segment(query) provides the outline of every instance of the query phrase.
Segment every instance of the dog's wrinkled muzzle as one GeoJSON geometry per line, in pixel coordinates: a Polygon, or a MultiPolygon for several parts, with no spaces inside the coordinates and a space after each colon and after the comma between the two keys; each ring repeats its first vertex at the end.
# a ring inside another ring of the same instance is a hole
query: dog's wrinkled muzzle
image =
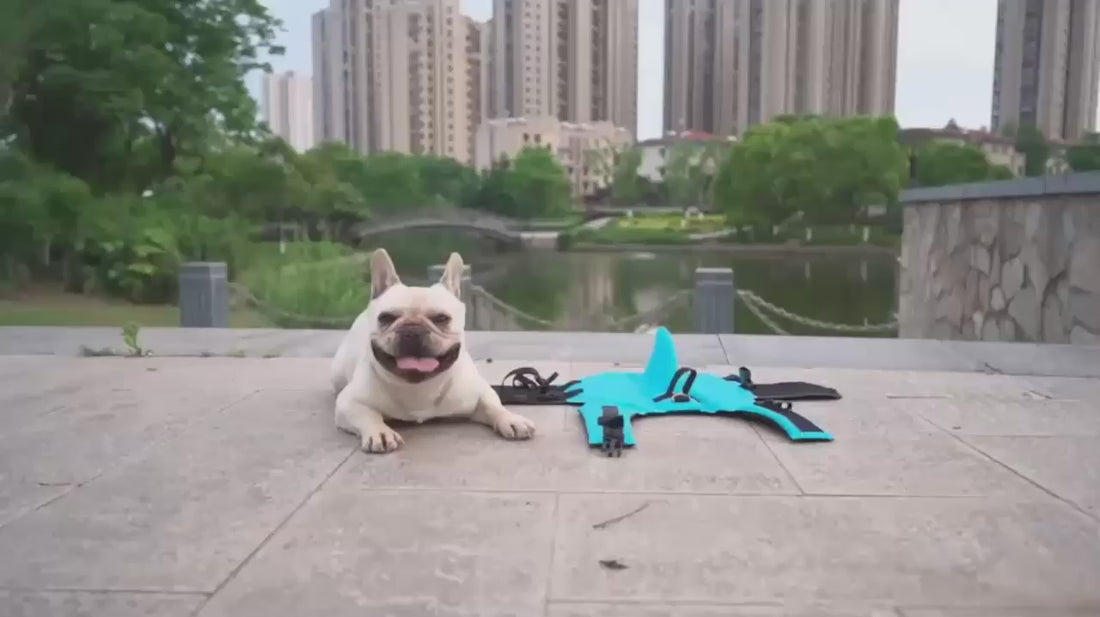
{"type": "Polygon", "coordinates": [[[439,368],[440,361],[429,351],[426,341],[430,338],[430,331],[424,326],[415,324],[402,327],[396,334],[395,355],[394,353],[396,367],[402,370],[430,373],[439,368]]]}

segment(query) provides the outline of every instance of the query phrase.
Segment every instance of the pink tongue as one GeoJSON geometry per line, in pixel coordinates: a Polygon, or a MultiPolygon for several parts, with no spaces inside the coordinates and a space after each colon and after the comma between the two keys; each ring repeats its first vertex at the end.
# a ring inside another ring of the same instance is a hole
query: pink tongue
{"type": "Polygon", "coordinates": [[[426,373],[431,372],[437,369],[439,365],[439,361],[434,358],[401,357],[396,359],[397,368],[404,370],[412,370],[426,373]]]}

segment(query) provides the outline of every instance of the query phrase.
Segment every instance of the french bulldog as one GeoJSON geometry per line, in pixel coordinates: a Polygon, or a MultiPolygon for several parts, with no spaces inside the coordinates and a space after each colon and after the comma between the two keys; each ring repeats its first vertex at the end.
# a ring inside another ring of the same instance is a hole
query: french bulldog
{"type": "Polygon", "coordinates": [[[535,433],[535,423],[505,408],[487,380],[481,376],[465,345],[466,308],[461,297],[462,257],[457,253],[451,253],[439,282],[428,287],[406,286],[401,282],[388,252],[378,248],[371,257],[371,300],[352,325],[335,354],[331,369],[331,382],[336,393],[335,426],[360,437],[362,450],[373,453],[390,453],[403,445],[403,438],[386,423],[390,420],[420,423],[438,417],[461,417],[490,426],[505,439],[530,439],[535,433]]]}

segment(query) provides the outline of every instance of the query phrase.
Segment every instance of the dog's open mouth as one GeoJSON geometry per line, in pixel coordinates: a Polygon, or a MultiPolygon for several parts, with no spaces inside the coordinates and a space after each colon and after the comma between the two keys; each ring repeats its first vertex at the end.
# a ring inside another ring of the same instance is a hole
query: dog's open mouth
{"type": "Polygon", "coordinates": [[[399,357],[388,353],[372,341],[371,346],[375,358],[386,370],[408,382],[415,383],[423,381],[448,370],[458,358],[461,345],[457,344],[441,355],[433,357],[399,357]]]}

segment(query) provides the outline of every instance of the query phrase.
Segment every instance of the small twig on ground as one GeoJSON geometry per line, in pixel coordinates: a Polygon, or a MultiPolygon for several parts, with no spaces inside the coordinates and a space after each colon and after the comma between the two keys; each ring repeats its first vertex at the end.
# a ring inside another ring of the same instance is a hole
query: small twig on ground
{"type": "Polygon", "coordinates": [[[592,529],[603,529],[611,525],[619,522],[637,514],[646,509],[651,503],[647,501],[640,506],[631,511],[619,516],[594,524],[592,529]]]}

